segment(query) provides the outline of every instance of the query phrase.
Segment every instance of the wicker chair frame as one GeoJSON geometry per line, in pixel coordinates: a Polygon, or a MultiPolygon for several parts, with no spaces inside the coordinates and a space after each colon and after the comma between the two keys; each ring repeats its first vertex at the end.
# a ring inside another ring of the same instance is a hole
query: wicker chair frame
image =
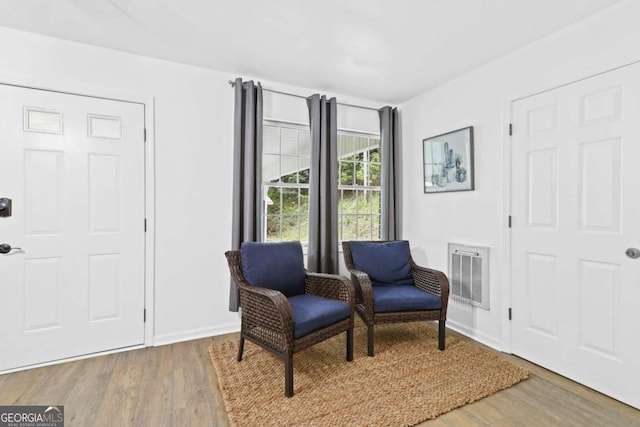
{"type": "Polygon", "coordinates": [[[350,305],[351,311],[350,317],[298,338],[294,338],[294,327],[291,307],[286,297],[278,291],[252,285],[243,277],[240,250],[225,251],[232,278],[240,290],[241,322],[240,340],[237,358],[238,362],[242,361],[245,338],[282,359],[285,367],[285,396],[290,397],[294,395],[293,378],[293,354],[343,332],[346,332],[346,361],[353,361],[353,335],[355,295],[352,283],[344,276],[306,272],[305,283],[305,293],[346,302],[350,305]]]}
{"type": "MultiPolygon", "coordinates": [[[[346,268],[350,272],[356,295],[356,312],[367,326],[368,338],[368,356],[374,356],[374,326],[378,324],[438,320],[438,346],[440,350],[445,350],[445,330],[447,307],[449,292],[449,282],[446,275],[440,271],[423,267],[417,265],[409,253],[409,261],[416,288],[417,287],[426,292],[439,296],[441,301],[441,308],[434,310],[422,310],[399,312],[375,312],[374,308],[372,283],[368,274],[356,268],[354,263],[349,241],[343,241],[342,246],[346,268]]],[[[370,243],[385,243],[390,241],[370,241],[370,243]]]]}

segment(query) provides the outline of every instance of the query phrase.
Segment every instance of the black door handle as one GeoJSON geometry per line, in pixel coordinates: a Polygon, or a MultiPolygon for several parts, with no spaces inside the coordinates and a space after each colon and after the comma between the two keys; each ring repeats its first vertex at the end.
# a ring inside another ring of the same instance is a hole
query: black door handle
{"type": "Polygon", "coordinates": [[[0,254],[7,254],[14,250],[18,251],[22,251],[22,249],[18,247],[11,247],[11,245],[5,243],[1,243],[3,244],[0,244],[0,254]]]}
{"type": "Polygon", "coordinates": [[[11,212],[12,210],[12,203],[11,199],[5,198],[0,198],[0,217],[9,217],[13,214],[11,212]]]}

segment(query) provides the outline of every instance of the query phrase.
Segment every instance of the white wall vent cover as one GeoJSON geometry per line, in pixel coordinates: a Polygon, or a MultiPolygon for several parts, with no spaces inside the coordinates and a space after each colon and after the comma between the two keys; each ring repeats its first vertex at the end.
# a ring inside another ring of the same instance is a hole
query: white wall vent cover
{"type": "Polygon", "coordinates": [[[449,261],[450,296],[452,300],[462,306],[469,304],[483,308],[488,310],[490,308],[489,301],[489,247],[478,247],[452,243],[448,243],[449,261]]]}

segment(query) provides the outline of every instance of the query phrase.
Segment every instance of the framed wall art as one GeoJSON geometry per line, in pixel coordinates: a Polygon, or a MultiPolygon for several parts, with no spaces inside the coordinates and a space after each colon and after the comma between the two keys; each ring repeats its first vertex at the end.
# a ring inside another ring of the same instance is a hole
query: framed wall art
{"type": "Polygon", "coordinates": [[[473,126],[464,128],[424,139],[423,144],[424,188],[424,193],[432,193],[474,190],[474,149],[473,126]]]}

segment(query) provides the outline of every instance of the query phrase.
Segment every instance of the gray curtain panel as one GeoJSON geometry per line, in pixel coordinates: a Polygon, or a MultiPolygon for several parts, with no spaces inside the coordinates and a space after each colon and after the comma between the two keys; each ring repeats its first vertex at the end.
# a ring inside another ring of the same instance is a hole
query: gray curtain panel
{"type": "Polygon", "coordinates": [[[397,108],[386,106],[379,110],[381,143],[381,164],[382,168],[381,177],[381,239],[386,240],[396,240],[400,239],[400,205],[399,201],[400,191],[400,171],[399,132],[398,113],[397,108]]]}
{"type": "Polygon", "coordinates": [[[326,97],[315,94],[307,98],[307,104],[309,109],[311,142],[311,154],[309,202],[309,224],[308,269],[313,272],[338,274],[338,240],[337,217],[338,180],[337,135],[337,103],[335,97],[327,101],[326,97]]]}
{"type": "MultiPolygon", "coordinates": [[[[262,138],[263,104],[262,89],[260,85],[255,85],[253,81],[243,82],[241,78],[237,78],[234,85],[235,91],[234,130],[234,155],[233,188],[232,249],[239,249],[242,242],[249,241],[260,241],[262,237],[262,138]]],[[[239,295],[236,284],[231,278],[230,288],[229,311],[238,311],[239,305],[239,295]]]]}

